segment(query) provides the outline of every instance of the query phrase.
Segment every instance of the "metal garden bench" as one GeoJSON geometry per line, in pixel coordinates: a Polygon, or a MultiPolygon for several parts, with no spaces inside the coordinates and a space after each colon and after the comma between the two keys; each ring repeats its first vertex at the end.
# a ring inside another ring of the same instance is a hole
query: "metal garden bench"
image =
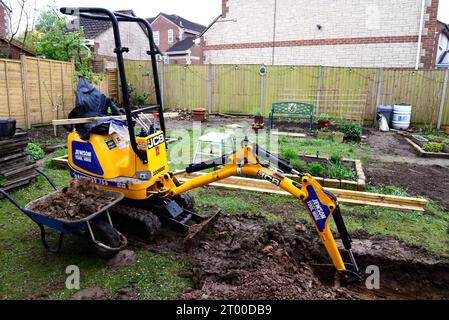
{"type": "Polygon", "coordinates": [[[271,130],[273,126],[274,119],[308,120],[309,124],[309,130],[312,131],[313,119],[313,113],[314,105],[302,102],[278,102],[272,104],[272,108],[269,115],[268,124],[269,129],[271,130]]]}

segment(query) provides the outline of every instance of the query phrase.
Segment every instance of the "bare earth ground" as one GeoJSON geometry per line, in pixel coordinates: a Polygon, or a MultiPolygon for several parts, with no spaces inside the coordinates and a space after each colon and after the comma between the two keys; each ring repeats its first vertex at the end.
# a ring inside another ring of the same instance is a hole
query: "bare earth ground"
{"type": "Polygon", "coordinates": [[[412,195],[419,196],[423,196],[441,203],[445,208],[449,210],[449,199],[447,191],[449,187],[449,159],[420,158],[414,152],[413,148],[406,142],[403,136],[393,132],[383,133],[376,130],[370,129],[368,136],[368,143],[373,152],[372,156],[364,167],[368,183],[378,186],[386,186],[393,185],[401,188],[412,195]]]}
{"type": "Polygon", "coordinates": [[[396,240],[380,237],[376,238],[354,235],[354,249],[361,267],[365,269],[369,264],[382,266],[381,290],[370,291],[362,284],[342,288],[334,285],[334,269],[329,263],[320,241],[311,227],[299,222],[270,225],[259,218],[250,216],[223,216],[215,224],[213,234],[209,234],[198,247],[186,254],[183,249],[181,236],[166,229],[154,245],[137,244],[157,253],[174,255],[178,258],[187,259],[191,266],[190,273],[185,275],[193,280],[193,286],[182,295],[183,299],[319,299],[449,299],[449,261],[443,261],[419,249],[409,247],[396,240]]]}

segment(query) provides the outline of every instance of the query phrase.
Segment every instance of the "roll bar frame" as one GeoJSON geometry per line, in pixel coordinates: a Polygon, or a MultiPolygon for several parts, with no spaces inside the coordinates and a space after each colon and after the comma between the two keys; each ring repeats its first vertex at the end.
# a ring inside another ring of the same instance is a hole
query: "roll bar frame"
{"type": "Polygon", "coordinates": [[[146,150],[140,150],[137,145],[132,115],[147,111],[152,108],[143,108],[135,111],[131,111],[130,99],[129,95],[123,55],[125,52],[129,52],[129,48],[123,47],[121,42],[119,22],[134,22],[144,26],[148,33],[150,50],[146,52],[151,58],[152,68],[157,104],[154,108],[158,109],[161,130],[166,134],[166,131],[159,77],[156,59],[160,52],[155,43],[151,25],[147,20],[117,12],[113,12],[105,8],[85,7],[61,7],[60,12],[66,15],[83,17],[83,18],[95,20],[108,21],[112,23],[115,45],[114,53],[116,54],[119,75],[121,86],[124,107],[128,124],[128,128],[131,146],[134,152],[144,164],[148,163],[147,154],[146,150]]]}

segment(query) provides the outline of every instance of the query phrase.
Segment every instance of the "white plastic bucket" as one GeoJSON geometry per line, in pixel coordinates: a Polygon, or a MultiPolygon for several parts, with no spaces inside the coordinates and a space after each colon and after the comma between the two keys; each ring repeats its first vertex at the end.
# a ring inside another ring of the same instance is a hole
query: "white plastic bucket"
{"type": "Polygon", "coordinates": [[[405,130],[409,128],[411,123],[412,106],[408,104],[397,104],[399,105],[394,105],[393,112],[393,116],[392,125],[394,129],[401,130],[405,130]]]}

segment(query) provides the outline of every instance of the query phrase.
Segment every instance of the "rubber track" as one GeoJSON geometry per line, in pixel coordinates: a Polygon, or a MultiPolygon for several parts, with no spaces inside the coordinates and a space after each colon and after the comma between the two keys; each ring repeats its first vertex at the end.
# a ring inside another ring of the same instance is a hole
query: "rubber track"
{"type": "Polygon", "coordinates": [[[161,223],[158,217],[150,211],[139,208],[122,205],[117,205],[110,209],[114,226],[116,226],[121,232],[135,236],[146,242],[154,241],[161,229],[161,223]]]}

